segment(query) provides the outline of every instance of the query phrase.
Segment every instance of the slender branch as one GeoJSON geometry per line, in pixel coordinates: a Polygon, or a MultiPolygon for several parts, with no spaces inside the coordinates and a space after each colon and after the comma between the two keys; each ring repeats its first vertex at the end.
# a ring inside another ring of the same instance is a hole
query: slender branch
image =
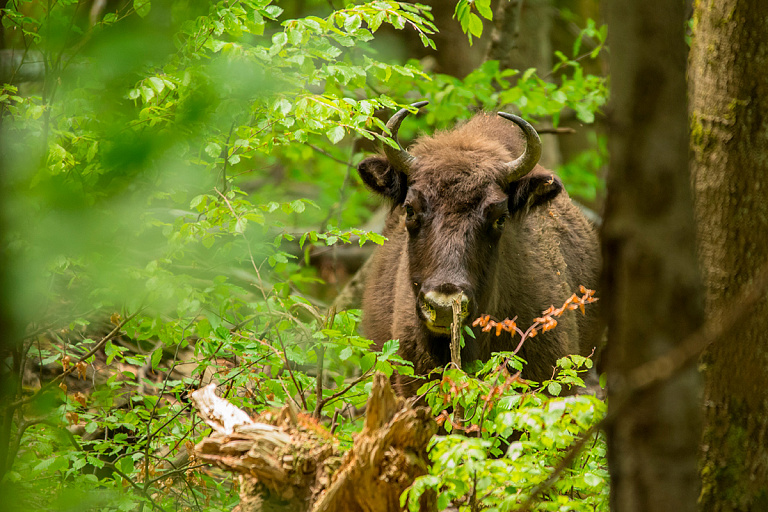
{"type": "MultiPolygon", "coordinates": [[[[627,386],[630,393],[647,388],[657,383],[668,379],[698,356],[711,344],[721,339],[752,313],[752,308],[761,300],[765,299],[765,293],[768,288],[768,264],[766,264],[757,273],[750,286],[743,291],[736,300],[732,301],[715,316],[710,317],[704,325],[678,345],[667,353],[632,370],[624,383],[617,384],[627,386]]],[[[612,386],[617,385],[611,381],[612,386]]]]}
{"type": "Polygon", "coordinates": [[[229,145],[232,135],[233,130],[236,124],[233,119],[226,141],[222,150],[222,154],[224,161],[221,174],[222,176],[222,185],[224,193],[226,193],[228,189],[227,173],[227,169],[229,158],[228,151],[229,145]]]}
{"type": "Polygon", "coordinates": [[[325,405],[334,401],[343,395],[352,388],[352,387],[368,378],[373,372],[376,365],[374,361],[374,364],[365,372],[359,377],[355,379],[348,385],[341,390],[326,398],[319,402],[318,407],[321,411],[325,405]]]}
{"type": "MultiPolygon", "coordinates": [[[[451,360],[452,364],[461,371],[462,366],[461,355],[461,327],[462,323],[461,312],[462,306],[459,298],[455,298],[451,303],[452,309],[451,340],[450,344],[451,360]]],[[[460,425],[464,422],[465,411],[463,406],[457,403],[454,409],[453,420],[455,424],[460,425]]],[[[459,427],[458,432],[464,433],[463,427],[459,427]]]]}
{"type": "Polygon", "coordinates": [[[536,128],[537,133],[542,134],[554,134],[558,135],[565,134],[573,134],[578,132],[574,129],[569,127],[550,127],[546,128],[536,128]]]}
{"type": "Polygon", "coordinates": [[[351,169],[356,169],[355,165],[350,164],[349,161],[344,161],[334,156],[328,152],[317,146],[313,144],[307,144],[310,148],[319,153],[325,156],[338,163],[346,166],[351,169]]]}
{"type": "Polygon", "coordinates": [[[149,481],[150,484],[152,484],[163,479],[167,478],[176,474],[182,474],[186,471],[204,467],[208,467],[211,465],[207,464],[199,464],[194,466],[190,466],[186,464],[181,467],[173,469],[163,472],[158,476],[149,481]]]}

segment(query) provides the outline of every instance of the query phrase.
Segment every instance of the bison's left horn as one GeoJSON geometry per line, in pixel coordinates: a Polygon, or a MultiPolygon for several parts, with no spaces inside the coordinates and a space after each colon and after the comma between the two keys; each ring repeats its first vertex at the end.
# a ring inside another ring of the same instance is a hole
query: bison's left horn
{"type": "MultiPolygon", "coordinates": [[[[399,144],[398,135],[399,128],[404,118],[410,114],[410,110],[405,107],[393,115],[387,123],[386,126],[390,131],[392,138],[396,143],[399,149],[395,149],[385,143],[384,147],[384,151],[391,165],[405,174],[409,174],[410,169],[415,159],[399,144]]],[[[422,101],[411,104],[411,107],[418,109],[428,104],[428,101],[422,101]]]]}
{"type": "Polygon", "coordinates": [[[513,161],[507,163],[507,182],[511,183],[519,179],[533,169],[540,159],[541,153],[541,142],[538,134],[534,128],[526,121],[520,117],[515,115],[503,112],[498,112],[498,115],[517,124],[524,131],[526,142],[526,147],[522,155],[513,161]]]}

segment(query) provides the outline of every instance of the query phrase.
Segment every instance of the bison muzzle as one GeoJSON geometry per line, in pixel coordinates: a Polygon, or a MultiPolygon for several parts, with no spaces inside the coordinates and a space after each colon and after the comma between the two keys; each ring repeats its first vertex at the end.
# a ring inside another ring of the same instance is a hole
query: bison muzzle
{"type": "MultiPolygon", "coordinates": [[[[599,246],[595,228],[570,200],[558,176],[538,165],[542,145],[534,128],[519,117],[507,113],[479,114],[455,129],[419,138],[408,152],[397,141],[398,129],[411,110],[403,108],[386,123],[398,148],[384,146],[384,155],[368,157],[357,166],[362,180],[371,190],[392,203],[383,234],[389,239],[375,254],[363,297],[363,332],[379,346],[391,339],[399,339],[399,355],[413,363],[416,375],[423,375],[450,362],[450,327],[452,320],[452,302],[460,300],[464,325],[470,325],[476,316],[488,314],[499,320],[516,317],[518,325],[528,327],[549,305],[559,305],[582,285],[595,289],[600,267],[599,246]]],[[[519,354],[527,362],[522,376],[537,381],[551,378],[556,359],[571,354],[589,355],[598,344],[601,331],[596,307],[590,307],[585,314],[564,315],[555,329],[526,340],[519,354]]],[[[487,360],[493,352],[513,349],[515,345],[507,332],[497,336],[474,329],[475,339],[467,337],[461,360],[487,360]]],[[[400,395],[412,396],[423,381],[400,375],[395,383],[400,395]]],[[[414,112],[428,102],[413,103],[414,112]]]]}

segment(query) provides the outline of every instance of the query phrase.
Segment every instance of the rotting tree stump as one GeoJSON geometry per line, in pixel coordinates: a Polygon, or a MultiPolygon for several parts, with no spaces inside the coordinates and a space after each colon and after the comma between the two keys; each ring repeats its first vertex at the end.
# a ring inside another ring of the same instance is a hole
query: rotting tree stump
{"type": "MultiPolygon", "coordinates": [[[[266,413],[254,421],[243,411],[215,395],[215,385],[211,384],[192,393],[191,397],[201,417],[215,432],[195,446],[195,457],[201,461],[213,463],[226,471],[238,474],[241,502],[236,510],[240,512],[272,511],[287,512],[389,512],[403,510],[399,503],[400,494],[418,477],[427,473],[428,463],[426,447],[437,428],[428,408],[410,406],[394,394],[387,378],[378,373],[374,378],[363,430],[356,437],[352,448],[343,455],[329,433],[308,416],[296,413],[288,406],[277,414],[266,413]]],[[[426,494],[422,498],[420,510],[435,510],[434,496],[426,494]]]]}

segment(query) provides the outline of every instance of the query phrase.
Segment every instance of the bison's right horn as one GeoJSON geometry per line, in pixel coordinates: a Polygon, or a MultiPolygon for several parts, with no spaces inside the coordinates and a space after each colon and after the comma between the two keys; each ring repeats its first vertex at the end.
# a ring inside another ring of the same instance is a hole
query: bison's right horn
{"type": "Polygon", "coordinates": [[[515,115],[503,112],[498,112],[498,115],[517,124],[524,131],[526,142],[526,147],[522,155],[513,161],[506,163],[507,177],[507,183],[511,183],[519,179],[533,169],[540,159],[541,153],[541,142],[538,134],[534,128],[526,121],[520,117],[515,115]]]}
{"type": "MultiPolygon", "coordinates": [[[[386,126],[390,131],[392,138],[396,143],[399,149],[395,149],[387,144],[384,145],[384,151],[391,165],[395,168],[407,175],[415,158],[406,151],[400,144],[398,138],[398,134],[399,128],[403,120],[411,112],[407,108],[403,108],[393,115],[387,123],[386,126]]],[[[422,101],[411,104],[411,107],[418,109],[428,104],[428,101],[422,101]]]]}

